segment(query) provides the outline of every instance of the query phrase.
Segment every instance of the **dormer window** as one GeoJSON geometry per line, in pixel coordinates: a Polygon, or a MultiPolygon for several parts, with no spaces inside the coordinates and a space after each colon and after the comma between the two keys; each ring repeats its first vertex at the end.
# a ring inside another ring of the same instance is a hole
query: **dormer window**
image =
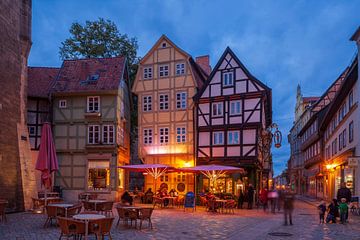
{"type": "Polygon", "coordinates": [[[153,76],[153,68],[151,67],[144,67],[143,72],[143,79],[151,79],[153,76]]]}
{"type": "Polygon", "coordinates": [[[169,75],[169,65],[160,65],[159,68],[159,76],[161,77],[165,77],[169,75]]]}
{"type": "Polygon", "coordinates": [[[223,75],[223,86],[233,86],[233,72],[224,72],[223,75]]]}
{"type": "Polygon", "coordinates": [[[98,96],[91,96],[87,97],[87,112],[100,112],[100,97],[98,96]]]}

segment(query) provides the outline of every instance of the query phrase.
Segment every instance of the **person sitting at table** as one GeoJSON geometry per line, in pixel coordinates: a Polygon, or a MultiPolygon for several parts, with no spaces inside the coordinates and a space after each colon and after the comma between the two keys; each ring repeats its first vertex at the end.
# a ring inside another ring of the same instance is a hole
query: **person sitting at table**
{"type": "Polygon", "coordinates": [[[178,195],[177,191],[175,189],[171,189],[169,193],[170,196],[173,197],[177,197],[178,195]]]}
{"type": "MultiPolygon", "coordinates": [[[[169,196],[168,191],[167,193],[167,188],[164,188],[160,190],[160,197],[163,198],[169,196]]],[[[168,206],[168,205],[170,201],[169,199],[164,199],[164,207],[168,206]]]]}
{"type": "Polygon", "coordinates": [[[133,194],[136,195],[138,194],[138,189],[136,185],[134,192],[133,190],[133,194]]]}
{"type": "Polygon", "coordinates": [[[146,203],[152,203],[152,200],[154,193],[153,193],[151,188],[149,188],[142,197],[142,203],[148,204],[146,203]]]}
{"type": "Polygon", "coordinates": [[[127,203],[130,205],[132,205],[133,201],[133,199],[128,192],[129,191],[125,191],[123,195],[122,194],[121,199],[122,203],[126,204],[127,203]]]}

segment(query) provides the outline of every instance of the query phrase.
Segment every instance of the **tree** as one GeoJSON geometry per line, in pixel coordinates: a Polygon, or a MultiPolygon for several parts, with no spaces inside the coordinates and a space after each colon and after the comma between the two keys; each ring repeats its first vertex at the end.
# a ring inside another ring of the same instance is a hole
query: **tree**
{"type": "Polygon", "coordinates": [[[121,55],[127,57],[131,84],[135,76],[139,59],[137,56],[138,43],[136,38],[129,38],[126,34],[122,34],[119,32],[115,23],[109,20],[105,20],[100,18],[96,21],[86,21],[85,25],[76,22],[72,24],[69,31],[71,35],[71,37],[62,42],[59,52],[61,60],[70,59],[98,57],[113,57],[121,55]]]}

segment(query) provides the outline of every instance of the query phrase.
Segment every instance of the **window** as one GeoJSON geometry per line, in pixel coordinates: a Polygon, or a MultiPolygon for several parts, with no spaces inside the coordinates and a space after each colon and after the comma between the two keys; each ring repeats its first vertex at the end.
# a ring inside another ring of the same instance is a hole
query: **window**
{"type": "Polygon", "coordinates": [[[228,144],[239,144],[239,131],[229,131],[228,134],[228,144]]]}
{"type": "Polygon", "coordinates": [[[338,145],[339,148],[339,151],[341,151],[343,146],[343,137],[342,133],[340,133],[338,139],[339,143],[339,147],[338,145]]]}
{"type": "Polygon", "coordinates": [[[214,132],[213,135],[213,144],[215,145],[219,145],[223,144],[223,132],[214,132]]]}
{"type": "Polygon", "coordinates": [[[100,140],[100,126],[98,125],[89,125],[88,128],[88,144],[98,144],[100,143],[99,138],[100,140]]]}
{"type": "Polygon", "coordinates": [[[347,147],[346,146],[346,139],[347,141],[346,134],[346,129],[344,129],[342,133],[343,141],[342,139],[343,148],[347,147]]]}
{"type": "Polygon", "coordinates": [[[114,126],[112,125],[103,125],[103,142],[101,143],[106,144],[113,144],[114,142],[114,126]]]}
{"type": "Polygon", "coordinates": [[[160,128],[160,144],[165,144],[169,143],[169,128],[160,128]]]}
{"type": "Polygon", "coordinates": [[[354,129],[354,125],[352,120],[349,124],[349,142],[351,143],[353,140],[353,138],[354,134],[353,136],[354,129]]]}
{"type": "Polygon", "coordinates": [[[143,96],[143,111],[146,112],[152,111],[152,96],[143,96]]]}
{"type": "Polygon", "coordinates": [[[153,130],[151,129],[144,129],[143,132],[143,141],[145,145],[152,144],[153,142],[153,130]]]}
{"type": "Polygon", "coordinates": [[[60,100],[59,101],[59,108],[66,108],[67,106],[67,101],[64,99],[60,100]]]}
{"type": "Polygon", "coordinates": [[[160,110],[168,110],[169,104],[169,99],[168,94],[160,94],[159,97],[159,106],[160,110]]]}
{"type": "Polygon", "coordinates": [[[100,97],[98,96],[92,96],[87,98],[87,112],[99,112],[100,110],[100,97]]]}
{"type": "Polygon", "coordinates": [[[221,102],[217,103],[213,103],[212,114],[214,116],[222,116],[223,114],[223,103],[221,102]]]}
{"type": "Polygon", "coordinates": [[[349,94],[349,101],[348,99],[349,103],[349,111],[353,105],[353,92],[352,90],[349,94]]]}
{"type": "Polygon", "coordinates": [[[153,68],[151,67],[144,67],[143,72],[143,79],[151,79],[153,76],[153,68]]]}
{"type": "Polygon", "coordinates": [[[232,86],[233,84],[233,72],[226,72],[224,73],[223,74],[223,85],[226,86],[232,86]]]}
{"type": "Polygon", "coordinates": [[[185,74],[185,63],[177,63],[176,66],[176,75],[181,75],[185,74]]]}
{"type": "Polygon", "coordinates": [[[340,123],[343,118],[345,117],[346,113],[346,103],[344,103],[339,110],[338,115],[338,122],[340,123]]]}
{"type": "Polygon", "coordinates": [[[231,101],[230,104],[230,115],[237,115],[241,114],[241,101],[231,101]]]}
{"type": "Polygon", "coordinates": [[[159,68],[159,75],[160,77],[164,77],[169,75],[169,65],[160,65],[159,68]]]}
{"type": "Polygon", "coordinates": [[[110,172],[109,161],[102,160],[104,161],[89,161],[88,164],[88,189],[95,190],[102,190],[109,189],[110,185],[110,172]]]}
{"type": "Polygon", "coordinates": [[[30,136],[35,136],[36,135],[36,131],[34,130],[36,130],[35,126],[28,126],[29,137],[30,136]]]}
{"type": "Polygon", "coordinates": [[[186,128],[184,127],[177,127],[176,134],[176,142],[178,143],[182,143],[186,142],[186,128]]]}
{"type": "Polygon", "coordinates": [[[185,92],[180,92],[176,94],[176,108],[179,109],[186,109],[187,105],[187,93],[185,92]]]}

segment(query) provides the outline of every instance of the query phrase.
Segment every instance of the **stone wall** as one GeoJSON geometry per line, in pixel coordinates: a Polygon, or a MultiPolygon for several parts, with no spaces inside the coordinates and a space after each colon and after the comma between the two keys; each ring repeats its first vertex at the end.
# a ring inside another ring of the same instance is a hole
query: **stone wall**
{"type": "Polygon", "coordinates": [[[31,153],[26,123],[27,69],[27,60],[31,45],[31,0],[1,0],[0,5],[0,85],[1,90],[0,101],[0,175],[0,198],[9,200],[8,210],[13,211],[20,211],[29,208],[31,204],[31,196],[35,195],[36,187],[33,164],[31,160],[31,153]]]}

